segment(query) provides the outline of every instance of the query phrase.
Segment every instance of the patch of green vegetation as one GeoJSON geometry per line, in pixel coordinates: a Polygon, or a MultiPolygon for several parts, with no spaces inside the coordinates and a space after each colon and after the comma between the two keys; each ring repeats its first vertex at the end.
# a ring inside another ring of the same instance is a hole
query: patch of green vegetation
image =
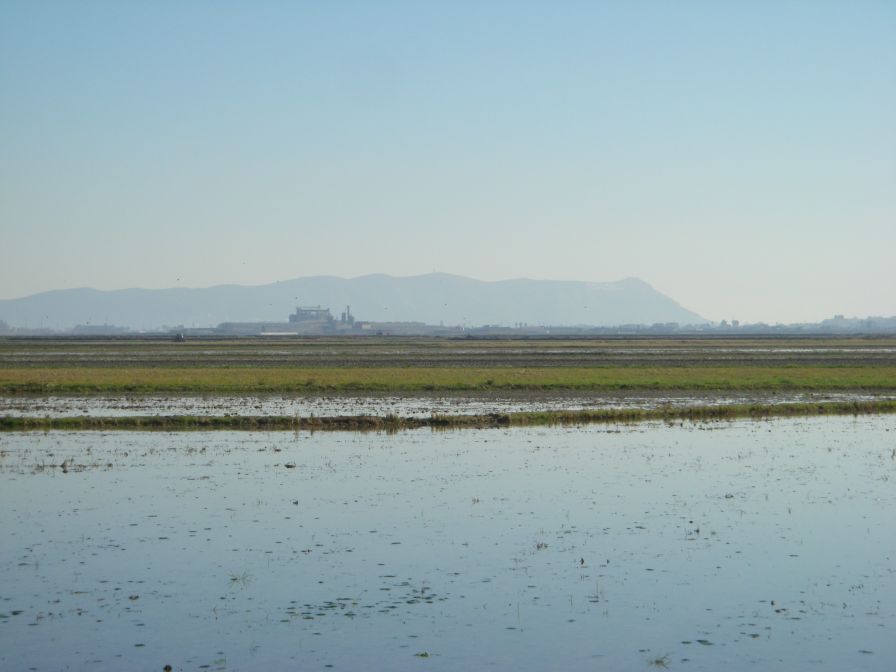
{"type": "Polygon", "coordinates": [[[0,417],[0,431],[92,430],[171,431],[200,430],[226,430],[395,431],[420,428],[449,429],[552,425],[580,425],[596,423],[628,423],[648,421],[705,421],[827,415],[850,415],[896,413],[896,400],[771,404],[745,404],[637,409],[615,409],[527,412],[505,414],[465,415],[434,415],[429,417],[367,416],[314,417],[274,416],[155,416],[95,417],[83,416],[54,418],[0,417]]]}
{"type": "Polygon", "coordinates": [[[338,368],[158,367],[150,368],[106,367],[0,368],[0,394],[17,395],[171,394],[230,394],[271,393],[310,394],[344,392],[379,392],[525,390],[615,391],[620,390],[768,390],[896,390],[896,366],[734,366],[624,366],[602,367],[398,367],[338,368]]]}

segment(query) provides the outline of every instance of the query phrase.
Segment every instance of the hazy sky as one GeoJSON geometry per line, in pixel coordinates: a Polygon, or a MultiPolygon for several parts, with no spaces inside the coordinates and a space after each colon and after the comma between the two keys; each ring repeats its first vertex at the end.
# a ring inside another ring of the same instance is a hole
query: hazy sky
{"type": "Polygon", "coordinates": [[[438,270],[489,280],[520,277],[606,281],[636,275],[711,320],[813,321],[832,315],[896,314],[896,1],[601,2],[445,1],[196,2],[0,1],[0,6],[0,299],[65,287],[120,288],[256,284],[305,275],[417,274],[438,270]]]}

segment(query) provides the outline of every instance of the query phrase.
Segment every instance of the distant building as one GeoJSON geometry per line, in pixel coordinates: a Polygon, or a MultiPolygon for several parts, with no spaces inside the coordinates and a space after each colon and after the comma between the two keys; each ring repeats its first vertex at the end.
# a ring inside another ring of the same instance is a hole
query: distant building
{"type": "Polygon", "coordinates": [[[355,319],[350,310],[350,306],[346,306],[346,310],[341,313],[341,317],[340,322],[343,324],[354,325],[355,319]]]}
{"type": "Polygon", "coordinates": [[[294,313],[288,317],[290,323],[331,323],[335,321],[329,309],[317,306],[315,307],[297,307],[294,313]]]}
{"type": "Polygon", "coordinates": [[[301,335],[345,334],[360,331],[367,328],[364,323],[355,320],[348,305],[338,320],[334,318],[329,308],[324,308],[318,305],[313,307],[296,307],[295,312],[288,316],[288,322],[228,322],[219,324],[214,331],[219,334],[280,336],[301,335]]]}

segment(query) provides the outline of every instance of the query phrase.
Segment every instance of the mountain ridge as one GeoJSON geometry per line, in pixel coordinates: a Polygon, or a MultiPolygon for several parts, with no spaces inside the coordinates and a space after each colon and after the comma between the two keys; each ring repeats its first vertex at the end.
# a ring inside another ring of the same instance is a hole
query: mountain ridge
{"type": "Polygon", "coordinates": [[[448,273],[437,272],[411,276],[392,276],[381,272],[349,278],[327,275],[301,277],[259,285],[222,284],[206,287],[138,288],[104,290],[87,287],[51,290],[20,298],[0,300],[0,319],[15,327],[70,328],[78,324],[112,324],[133,329],[154,329],[166,326],[214,326],[222,322],[285,321],[296,305],[317,305],[330,308],[335,317],[348,305],[357,319],[368,321],[407,321],[466,326],[492,325],[609,326],[677,322],[681,324],[702,324],[707,321],[637,277],[608,282],[519,278],[494,281],[484,281],[448,273]]]}

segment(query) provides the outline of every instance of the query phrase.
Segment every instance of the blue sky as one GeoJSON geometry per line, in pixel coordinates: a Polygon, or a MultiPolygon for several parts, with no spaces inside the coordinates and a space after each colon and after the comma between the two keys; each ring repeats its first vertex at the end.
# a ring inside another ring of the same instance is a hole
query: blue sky
{"type": "Polygon", "coordinates": [[[896,2],[366,2],[0,2],[0,299],[61,287],[120,288],[256,284],[305,275],[417,274],[438,270],[489,280],[522,277],[603,281],[638,276],[711,320],[815,321],[833,313],[896,315],[896,2]]]}

